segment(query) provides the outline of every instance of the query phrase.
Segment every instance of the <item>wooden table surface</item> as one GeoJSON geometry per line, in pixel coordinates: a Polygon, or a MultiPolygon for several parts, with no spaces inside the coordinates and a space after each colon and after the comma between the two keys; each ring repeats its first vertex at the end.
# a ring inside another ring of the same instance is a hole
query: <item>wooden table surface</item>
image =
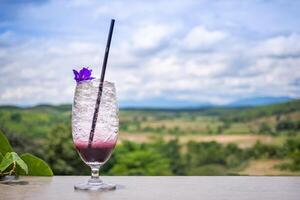
{"type": "Polygon", "coordinates": [[[239,176],[205,177],[207,176],[179,177],[174,176],[166,177],[147,177],[125,176],[103,177],[102,179],[107,182],[116,183],[119,187],[114,191],[98,192],[74,191],[73,184],[86,181],[89,177],[77,176],[56,176],[54,177],[22,177],[19,179],[29,182],[25,185],[8,185],[0,184],[0,200],[16,200],[20,199],[25,200],[37,199],[46,200],[50,199],[59,200],[66,200],[70,199],[75,200],[92,200],[96,199],[103,200],[109,200],[113,199],[118,200],[139,200],[148,199],[175,200],[179,199],[188,200],[236,200],[296,200],[300,200],[300,177],[255,177],[239,176]]]}

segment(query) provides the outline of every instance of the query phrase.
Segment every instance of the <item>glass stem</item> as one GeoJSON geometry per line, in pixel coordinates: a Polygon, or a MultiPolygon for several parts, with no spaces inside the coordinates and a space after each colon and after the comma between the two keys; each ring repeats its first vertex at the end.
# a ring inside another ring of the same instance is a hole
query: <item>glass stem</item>
{"type": "Polygon", "coordinates": [[[99,179],[99,173],[100,165],[91,165],[91,179],[99,179]]]}
{"type": "Polygon", "coordinates": [[[90,178],[89,183],[93,184],[94,183],[100,183],[102,182],[99,177],[99,170],[101,166],[102,165],[90,165],[91,169],[91,180],[90,178]]]}

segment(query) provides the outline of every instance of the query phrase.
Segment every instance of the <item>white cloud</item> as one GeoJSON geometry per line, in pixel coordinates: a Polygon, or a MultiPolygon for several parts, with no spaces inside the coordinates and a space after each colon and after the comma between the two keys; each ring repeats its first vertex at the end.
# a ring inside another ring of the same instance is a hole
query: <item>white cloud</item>
{"type": "Polygon", "coordinates": [[[292,35],[284,36],[278,36],[270,38],[262,42],[253,49],[253,53],[257,55],[264,56],[264,55],[271,56],[300,56],[300,35],[296,34],[290,34],[292,35]]]}
{"type": "Polygon", "coordinates": [[[144,50],[156,48],[163,44],[166,40],[171,38],[176,28],[175,26],[172,26],[160,24],[144,24],[146,25],[141,25],[138,29],[133,32],[132,42],[134,47],[135,48],[139,50],[144,50]]]}
{"type": "Polygon", "coordinates": [[[212,46],[217,44],[223,40],[227,37],[227,34],[221,31],[213,30],[212,31],[208,30],[204,27],[201,26],[197,26],[190,30],[190,31],[183,40],[183,45],[192,50],[197,50],[211,48],[212,46]]]}
{"type": "MultiPolygon", "coordinates": [[[[29,35],[17,30],[8,30],[0,35],[0,104],[14,103],[19,104],[54,103],[71,103],[75,84],[71,69],[89,65],[98,78],[108,29],[109,17],[114,13],[117,19],[107,70],[106,79],[116,83],[119,100],[124,101],[138,100],[142,101],[154,98],[224,104],[237,99],[255,96],[279,96],[300,97],[300,88],[293,83],[300,78],[300,36],[296,33],[275,34],[252,37],[247,37],[253,33],[237,21],[228,21],[235,24],[234,29],[228,29],[212,20],[213,12],[200,12],[203,16],[203,21],[198,18],[200,6],[195,7],[196,1],[170,3],[169,1],[158,1],[154,4],[145,2],[128,5],[122,1],[106,2],[91,1],[87,3],[82,0],[67,4],[60,1],[53,1],[38,8],[31,6],[29,11],[24,10],[20,15],[22,19],[18,23],[27,25],[26,30],[31,30],[33,34],[29,35]],[[38,17],[41,13],[39,9],[43,10],[43,17],[38,17]],[[242,31],[236,29],[240,24],[242,31]],[[64,17],[65,12],[69,13],[68,17],[64,17]],[[57,16],[52,16],[55,10],[57,16]]],[[[207,10],[205,5],[201,11],[207,10]]]]}

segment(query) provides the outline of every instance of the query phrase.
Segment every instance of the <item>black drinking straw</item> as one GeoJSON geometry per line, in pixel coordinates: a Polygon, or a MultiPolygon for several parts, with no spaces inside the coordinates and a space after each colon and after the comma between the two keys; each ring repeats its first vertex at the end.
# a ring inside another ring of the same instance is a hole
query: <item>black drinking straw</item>
{"type": "Polygon", "coordinates": [[[96,129],[96,124],[98,116],[100,104],[103,88],[104,79],[106,70],[107,63],[109,52],[112,37],[114,25],[115,20],[111,18],[111,22],[108,37],[105,52],[102,68],[100,80],[97,97],[94,113],[92,122],[91,131],[90,131],[88,147],[90,148],[94,137],[95,127],[96,129]]]}

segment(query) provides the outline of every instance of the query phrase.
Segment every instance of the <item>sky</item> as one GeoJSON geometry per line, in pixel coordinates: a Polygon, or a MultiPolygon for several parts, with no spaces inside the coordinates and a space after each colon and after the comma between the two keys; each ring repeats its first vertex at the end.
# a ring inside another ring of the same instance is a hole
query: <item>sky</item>
{"type": "Polygon", "coordinates": [[[117,19],[111,46],[106,75],[106,80],[115,82],[120,105],[130,106],[139,105],[155,105],[184,103],[224,105],[242,99],[261,97],[279,97],[300,98],[300,1],[288,0],[253,0],[249,1],[219,0],[214,1],[204,0],[160,0],[146,1],[130,0],[126,1],[118,0],[113,1],[99,0],[23,0],[0,0],[0,104],[11,104],[24,106],[45,103],[53,104],[72,103],[76,83],[74,82],[72,70],[86,66],[93,70],[93,75],[99,78],[110,21],[111,18],[117,19]]]}

